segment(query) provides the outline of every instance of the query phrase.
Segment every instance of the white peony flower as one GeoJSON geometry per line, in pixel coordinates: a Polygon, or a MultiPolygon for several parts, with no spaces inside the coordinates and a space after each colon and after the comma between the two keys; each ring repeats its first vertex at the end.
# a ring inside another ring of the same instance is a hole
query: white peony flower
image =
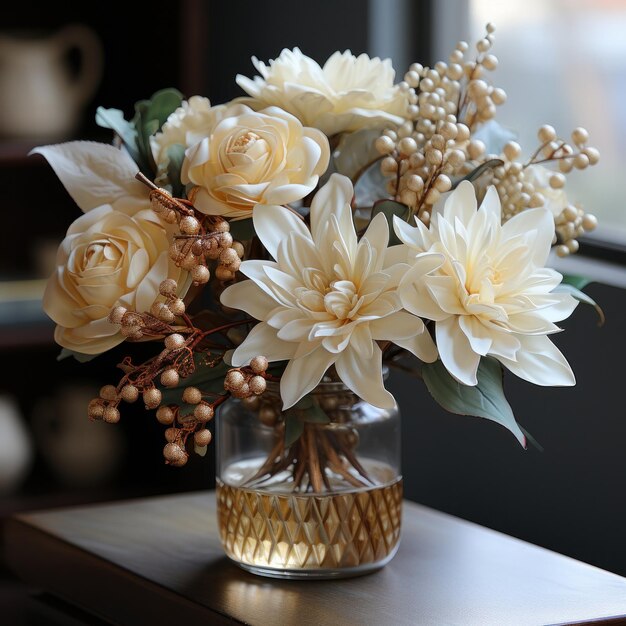
{"type": "Polygon", "coordinates": [[[292,50],[285,49],[277,59],[269,61],[269,67],[253,56],[252,61],[260,75],[252,80],[241,75],[236,76],[236,83],[252,97],[239,99],[257,108],[270,105],[277,106],[291,113],[300,119],[304,125],[316,127],[329,136],[342,132],[401,124],[405,117],[408,104],[407,98],[394,83],[395,72],[389,59],[369,58],[365,53],[356,57],[348,51],[334,53],[326,62],[322,68],[312,59],[303,54],[297,47],[292,50]]]}
{"type": "Polygon", "coordinates": [[[327,138],[318,129],[303,127],[297,118],[274,106],[255,113],[245,105],[231,105],[224,113],[220,122],[198,143],[187,150],[181,176],[183,182],[197,185],[190,193],[194,206],[203,213],[238,219],[249,218],[256,204],[286,204],[302,199],[314,189],[329,163],[330,150],[327,138]]]}
{"type": "Polygon", "coordinates": [[[237,115],[248,111],[247,107],[240,105],[225,105],[211,106],[209,99],[199,96],[192,96],[171,114],[163,125],[160,131],[150,138],[151,149],[157,166],[157,182],[162,181],[167,174],[169,159],[167,152],[172,146],[180,145],[187,149],[209,136],[220,121],[227,116],[237,115]]]}
{"type": "Polygon", "coordinates": [[[541,193],[544,198],[544,203],[543,207],[549,210],[552,214],[554,218],[558,218],[562,212],[569,204],[565,190],[562,188],[552,188],[549,181],[554,172],[541,165],[530,165],[524,169],[524,181],[530,183],[537,192],[541,193]]]}
{"type": "Polygon", "coordinates": [[[481,356],[491,355],[519,377],[539,385],[574,385],[575,379],[569,364],[547,336],[560,330],[554,323],[568,317],[578,303],[568,294],[551,292],[563,278],[556,271],[544,267],[554,233],[554,219],[546,209],[527,210],[501,225],[501,206],[495,187],[490,187],[478,211],[474,189],[470,182],[462,182],[446,201],[443,212],[434,216],[429,230],[418,220],[416,229],[396,218],[393,225],[398,236],[409,248],[412,267],[401,281],[399,292],[403,306],[412,313],[436,322],[436,342],[442,362],[455,379],[466,385],[477,385],[476,373],[481,356]]]}
{"type": "Polygon", "coordinates": [[[293,213],[282,206],[257,206],[253,215],[255,231],[275,261],[244,261],[240,270],[251,279],[236,283],[223,292],[221,300],[225,306],[242,309],[260,321],[233,354],[232,363],[239,367],[258,355],[264,355],[271,361],[289,360],[280,384],[284,408],[289,408],[318,384],[333,363],[342,381],[364,400],[380,407],[394,407],[394,398],[384,387],[382,373],[382,352],[376,340],[389,340],[409,350],[425,361],[434,361],[437,355],[435,346],[421,319],[403,311],[396,289],[408,265],[386,263],[388,228],[384,214],[377,215],[360,241],[357,241],[350,204],[354,192],[349,178],[334,173],[326,185],[318,191],[311,205],[311,230],[293,213]]]}

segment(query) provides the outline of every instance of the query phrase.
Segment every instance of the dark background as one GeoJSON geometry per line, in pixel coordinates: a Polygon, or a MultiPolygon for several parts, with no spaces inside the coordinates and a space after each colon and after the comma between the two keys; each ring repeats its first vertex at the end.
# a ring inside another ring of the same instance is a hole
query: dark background
{"type": "MultiPolygon", "coordinates": [[[[626,576],[626,545],[622,537],[626,522],[624,443],[626,439],[624,399],[624,290],[595,283],[586,289],[604,308],[608,324],[598,329],[594,310],[581,306],[565,324],[566,332],[555,338],[577,374],[578,384],[574,389],[538,388],[508,376],[505,387],[518,419],[546,449],[524,451],[510,434],[491,422],[447,414],[432,401],[424,388],[401,373],[393,372],[389,383],[403,414],[403,457],[406,497],[622,574],[626,576]]],[[[233,81],[236,74],[254,75],[250,55],[265,60],[276,57],[282,48],[296,46],[321,62],[337,49],[350,48],[355,54],[368,50],[368,3],[363,0],[318,1],[312,3],[235,1],[219,2],[109,2],[94,9],[90,3],[21,3],[3,11],[0,31],[51,31],[70,22],[88,23],[101,37],[106,61],[102,83],[73,138],[111,139],[92,122],[96,105],[122,108],[130,116],[134,102],[165,86],[176,86],[188,96],[199,92],[218,104],[242,93],[233,81]]],[[[79,487],[60,480],[40,452],[26,481],[17,492],[0,500],[0,518],[19,510],[140,495],[210,488],[213,480],[213,457],[193,458],[185,469],[168,469],[162,463],[162,429],[150,414],[127,409],[119,428],[127,448],[118,469],[105,482],[79,487]]],[[[7,139],[0,142],[0,185],[2,190],[4,223],[0,236],[0,279],[5,280],[34,276],[34,250],[39,240],[60,240],[78,211],[41,157],[25,158],[30,146],[7,139]]],[[[69,383],[83,382],[96,388],[117,378],[114,368],[121,352],[103,355],[87,366],[67,360],[57,364],[50,323],[15,317],[0,324],[0,354],[3,364],[0,392],[16,396],[27,427],[37,405],[69,383]]],[[[429,2],[408,4],[407,23],[415,24],[406,55],[424,63],[431,63],[429,2]]]]}

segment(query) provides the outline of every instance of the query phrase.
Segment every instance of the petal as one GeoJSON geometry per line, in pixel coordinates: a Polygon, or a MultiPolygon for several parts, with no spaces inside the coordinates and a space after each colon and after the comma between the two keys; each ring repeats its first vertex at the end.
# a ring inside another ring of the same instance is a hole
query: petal
{"type": "Polygon", "coordinates": [[[445,202],[443,213],[445,220],[453,225],[457,217],[465,227],[468,225],[470,220],[477,210],[476,192],[471,182],[467,181],[462,181],[458,186],[448,197],[445,202]]]}
{"type": "Polygon", "coordinates": [[[483,326],[477,317],[470,315],[459,316],[458,321],[461,329],[467,338],[473,351],[482,356],[487,355],[490,351],[493,342],[491,334],[487,328],[483,326]]]}
{"type": "Polygon", "coordinates": [[[370,272],[376,272],[382,269],[389,239],[389,229],[387,219],[384,214],[378,213],[370,223],[359,244],[360,247],[364,241],[368,241],[372,249],[376,254],[376,259],[373,267],[370,268],[370,272]]]}
{"type": "Polygon", "coordinates": [[[279,245],[282,240],[287,237],[293,232],[302,237],[310,240],[311,236],[303,220],[297,216],[290,210],[280,206],[266,205],[257,205],[253,211],[253,220],[254,228],[259,238],[272,257],[276,258],[279,245]]]}
{"type": "Polygon", "coordinates": [[[325,230],[331,215],[336,215],[340,231],[350,249],[354,249],[357,243],[352,216],[351,203],[354,193],[352,182],[347,177],[337,174],[332,174],[329,180],[316,194],[312,201],[310,210],[311,224],[311,231],[314,241],[319,243],[323,238],[325,230]]]}
{"type": "Polygon", "coordinates": [[[405,339],[424,332],[425,327],[423,321],[418,317],[404,311],[399,311],[387,316],[373,321],[369,324],[373,339],[380,340],[388,340],[405,339]]]}
{"type": "Polygon", "coordinates": [[[409,262],[409,255],[411,252],[410,248],[404,244],[391,246],[386,249],[383,268],[387,268],[401,263],[404,264],[409,262]]]}
{"type": "Polygon", "coordinates": [[[263,355],[271,362],[291,359],[298,345],[280,340],[277,336],[277,331],[262,321],[254,327],[247,336],[243,343],[236,349],[232,356],[232,362],[234,367],[240,367],[248,363],[253,357],[263,355]]]}
{"type": "Polygon", "coordinates": [[[160,254],[158,258],[147,274],[143,278],[137,288],[135,296],[135,310],[139,312],[145,312],[150,310],[150,308],[159,294],[159,286],[161,282],[167,278],[171,261],[166,250],[160,254]]]}
{"type": "Polygon", "coordinates": [[[355,350],[362,358],[368,359],[372,358],[374,342],[371,332],[371,327],[367,324],[358,324],[351,334],[349,339],[351,348],[355,350]]]}
{"type": "Polygon", "coordinates": [[[444,257],[440,255],[430,254],[424,254],[417,257],[413,265],[406,273],[400,283],[398,291],[403,307],[410,312],[420,317],[436,321],[445,320],[450,314],[442,309],[431,293],[426,287],[425,276],[436,269],[442,264],[444,257]]]}
{"type": "Polygon", "coordinates": [[[536,209],[529,209],[519,213],[505,223],[502,228],[501,237],[502,245],[506,245],[506,241],[521,234],[526,235],[532,233],[532,237],[528,237],[527,240],[532,249],[532,259],[534,264],[538,267],[543,267],[546,263],[551,247],[555,229],[554,218],[549,210],[542,208],[536,209]]]}
{"type": "Polygon", "coordinates": [[[442,362],[451,375],[462,384],[473,386],[477,384],[477,372],[480,356],[472,350],[469,341],[461,329],[457,316],[452,316],[447,319],[436,323],[436,342],[442,362]]]}
{"type": "Polygon", "coordinates": [[[222,293],[220,297],[221,303],[228,307],[242,310],[256,319],[265,321],[270,313],[276,306],[276,302],[251,280],[244,280],[227,287],[222,293]]]}
{"type": "Polygon", "coordinates": [[[281,396],[283,400],[283,410],[290,408],[309,392],[313,390],[320,382],[327,370],[336,358],[336,355],[329,353],[323,347],[319,347],[306,356],[290,361],[281,378],[280,387],[281,396]]]}
{"type": "Polygon", "coordinates": [[[532,383],[543,386],[573,386],[576,382],[572,369],[563,355],[547,336],[523,336],[519,338],[521,346],[514,360],[498,357],[501,363],[517,376],[532,383]]]}
{"type": "Polygon", "coordinates": [[[110,324],[106,318],[103,320],[97,320],[78,329],[67,329],[61,326],[56,327],[54,336],[55,340],[60,346],[79,353],[86,354],[100,354],[118,345],[124,341],[124,338],[119,331],[119,328],[110,324]],[[109,334],[98,329],[105,325],[111,330],[109,334]]]}
{"type": "Polygon", "coordinates": [[[429,231],[421,221],[416,218],[416,227],[412,227],[405,221],[394,214],[393,221],[393,225],[394,231],[397,237],[412,250],[419,252],[424,252],[430,248],[433,242],[429,231]]]}
{"type": "Polygon", "coordinates": [[[495,216],[497,220],[497,224],[501,225],[501,203],[496,189],[494,185],[490,185],[481,204],[480,208],[495,216]]]}
{"type": "Polygon", "coordinates": [[[370,323],[370,328],[374,339],[391,340],[397,345],[407,350],[425,362],[432,362],[436,360],[438,355],[437,347],[421,319],[407,312],[401,311],[370,323]]]}
{"type": "Polygon", "coordinates": [[[284,341],[295,342],[299,343],[308,341],[309,336],[316,321],[303,317],[301,312],[295,311],[298,317],[289,321],[280,328],[278,329],[277,336],[284,341]]]}
{"type": "Polygon", "coordinates": [[[436,361],[439,354],[436,345],[429,332],[426,331],[422,333],[409,338],[392,340],[396,345],[407,350],[424,362],[429,363],[436,361]]]}
{"type": "Polygon", "coordinates": [[[377,344],[373,344],[373,356],[368,359],[361,358],[356,351],[349,347],[343,352],[335,364],[339,376],[344,383],[348,387],[361,398],[372,405],[382,408],[395,408],[395,398],[385,389],[382,374],[382,352],[377,344]]]}

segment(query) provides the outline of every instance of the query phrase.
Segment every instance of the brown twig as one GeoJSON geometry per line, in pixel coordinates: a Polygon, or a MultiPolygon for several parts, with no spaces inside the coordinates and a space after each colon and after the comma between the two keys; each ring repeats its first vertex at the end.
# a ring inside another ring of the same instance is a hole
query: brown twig
{"type": "Polygon", "coordinates": [[[305,429],[302,438],[307,437],[308,449],[309,477],[314,490],[317,493],[321,493],[323,490],[322,484],[321,471],[315,437],[309,425],[305,425],[305,429]]]}

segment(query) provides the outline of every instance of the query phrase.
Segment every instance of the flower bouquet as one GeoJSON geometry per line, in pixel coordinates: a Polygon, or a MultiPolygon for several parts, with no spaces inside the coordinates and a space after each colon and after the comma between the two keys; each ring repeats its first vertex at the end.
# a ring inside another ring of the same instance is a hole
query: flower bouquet
{"type": "Polygon", "coordinates": [[[123,403],[141,400],[165,428],[164,462],[180,468],[192,452],[204,454],[212,438],[210,424],[218,413],[218,496],[221,537],[228,555],[252,570],[273,575],[357,573],[383,565],[396,551],[400,528],[399,428],[394,398],[385,387],[386,371],[397,366],[423,380],[435,400],[451,412],[488,418],[508,428],[525,447],[526,438],[502,392],[504,369],[536,385],[574,385],[572,369],[549,337],[585,296],[545,265],[552,248],[561,256],[578,250],[577,237],[595,226],[595,218],[569,202],[563,190],[568,172],[595,164],[599,157],[583,127],[574,130],[568,143],[547,124],[538,130],[539,147],[524,159],[513,134],[493,120],[507,95],[486,78],[498,63],[491,51],[495,29],[491,24],[473,50],[461,41],[446,61],[427,67],[414,63],[396,85],[391,61],[336,52],[321,66],[294,48],[266,64],[253,58],[259,76],[235,79],[247,95],[220,106],[167,88],[136,104],[134,118],[128,122],[119,110],[98,108],[97,123],[115,132],[114,145],[76,142],[38,148],[84,213],[70,227],[57,255],[57,268],[46,289],[43,308],[57,324],[55,336],[64,353],[85,360],[124,343],[155,341],[154,354],[143,363],[124,357],[118,382],[105,385],[87,409],[90,419],[118,423],[123,403]]]}

